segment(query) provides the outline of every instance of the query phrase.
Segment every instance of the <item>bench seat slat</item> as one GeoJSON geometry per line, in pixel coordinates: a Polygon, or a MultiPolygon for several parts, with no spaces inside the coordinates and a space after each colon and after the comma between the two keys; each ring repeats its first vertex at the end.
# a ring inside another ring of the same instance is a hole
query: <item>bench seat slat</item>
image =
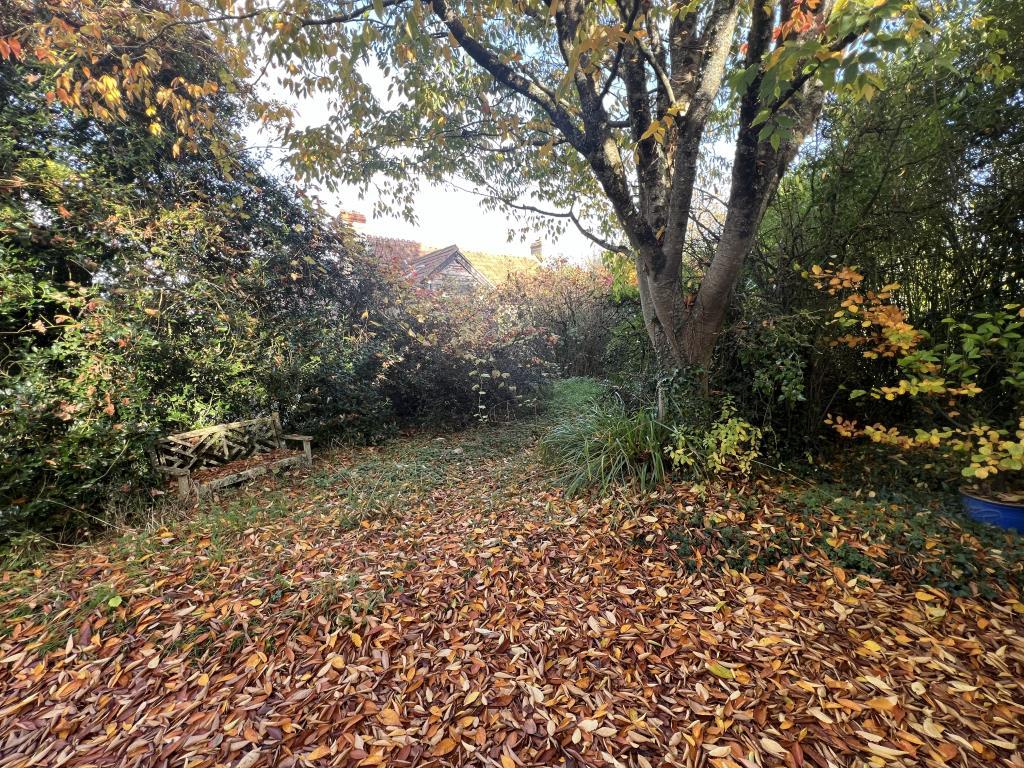
{"type": "Polygon", "coordinates": [[[258,465],[239,472],[224,476],[201,484],[198,489],[200,495],[207,495],[212,491],[262,476],[277,469],[304,463],[304,456],[300,454],[285,457],[266,464],[258,465]]]}

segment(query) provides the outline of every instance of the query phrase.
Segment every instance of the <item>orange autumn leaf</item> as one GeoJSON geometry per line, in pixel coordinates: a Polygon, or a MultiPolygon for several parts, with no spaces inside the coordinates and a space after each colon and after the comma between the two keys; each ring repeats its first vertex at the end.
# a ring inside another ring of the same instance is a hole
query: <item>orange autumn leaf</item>
{"type": "Polygon", "coordinates": [[[388,708],[380,711],[377,715],[378,720],[383,724],[389,726],[400,726],[402,723],[401,717],[396,710],[388,708]]]}
{"type": "Polygon", "coordinates": [[[450,738],[446,737],[439,742],[431,751],[432,756],[440,757],[449,754],[457,748],[458,742],[450,738]]]}
{"type": "Polygon", "coordinates": [[[319,745],[310,752],[303,756],[305,760],[312,761],[317,760],[330,754],[331,750],[329,746],[323,745],[319,745]]]}

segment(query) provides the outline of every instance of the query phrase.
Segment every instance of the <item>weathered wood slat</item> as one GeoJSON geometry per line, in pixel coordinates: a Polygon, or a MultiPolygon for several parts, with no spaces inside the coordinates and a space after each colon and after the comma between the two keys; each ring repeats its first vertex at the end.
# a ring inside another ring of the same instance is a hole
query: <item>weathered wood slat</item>
{"type": "Polygon", "coordinates": [[[298,454],[280,459],[273,462],[254,467],[197,485],[197,496],[207,496],[216,490],[227,487],[292,466],[300,465],[305,463],[305,455],[298,454]]]}
{"type": "Polygon", "coordinates": [[[270,426],[272,429],[272,418],[264,417],[253,419],[221,424],[189,431],[168,436],[168,438],[179,438],[186,439],[224,430],[229,429],[244,428],[252,426],[270,426]]]}
{"type": "Polygon", "coordinates": [[[157,442],[150,454],[156,469],[178,476],[180,493],[187,496],[192,483],[191,472],[207,467],[218,467],[262,453],[284,448],[287,440],[297,440],[303,442],[302,453],[216,479],[202,486],[211,490],[264,474],[268,470],[300,463],[311,464],[311,436],[283,435],[279,418],[276,413],[269,417],[233,422],[166,436],[157,442]]]}

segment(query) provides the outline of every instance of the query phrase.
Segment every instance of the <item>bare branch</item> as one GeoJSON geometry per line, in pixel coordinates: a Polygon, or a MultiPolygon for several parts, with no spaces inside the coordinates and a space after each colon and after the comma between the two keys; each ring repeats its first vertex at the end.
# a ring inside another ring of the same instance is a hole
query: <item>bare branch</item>
{"type": "MultiPolygon", "coordinates": [[[[364,16],[375,9],[375,5],[370,2],[346,12],[327,17],[316,18],[303,16],[289,11],[282,11],[272,8],[262,8],[242,13],[232,14],[228,13],[176,20],[163,25],[152,37],[141,44],[148,45],[154,42],[169,30],[176,27],[202,25],[226,21],[244,21],[273,13],[289,15],[299,27],[324,26],[354,21],[364,16]]],[[[394,7],[409,1],[407,0],[381,0],[381,6],[385,8],[394,7]]]]}
{"type": "Polygon", "coordinates": [[[626,255],[630,252],[627,246],[613,243],[592,232],[583,226],[576,213],[571,209],[567,211],[555,211],[543,209],[529,204],[516,202],[498,193],[490,188],[485,192],[451,183],[453,187],[465,192],[496,201],[503,206],[513,209],[548,217],[566,219],[572,222],[579,232],[594,243],[608,251],[626,255]]]}
{"type": "Polygon", "coordinates": [[[637,50],[640,51],[651,66],[657,78],[660,87],[664,92],[669,106],[676,104],[676,98],[672,84],[668,74],[662,66],[655,55],[645,43],[641,40],[637,40],[636,43],[637,50]]]}

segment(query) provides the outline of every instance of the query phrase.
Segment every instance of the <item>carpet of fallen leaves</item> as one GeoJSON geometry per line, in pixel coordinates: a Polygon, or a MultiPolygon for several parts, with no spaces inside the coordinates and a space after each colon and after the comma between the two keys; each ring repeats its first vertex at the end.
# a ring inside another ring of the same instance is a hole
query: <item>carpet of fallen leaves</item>
{"type": "Polygon", "coordinates": [[[313,470],[261,481],[157,528],[52,553],[45,568],[3,574],[0,592],[0,766],[445,766],[919,766],[1024,766],[1024,609],[1012,585],[989,600],[961,597],[907,580],[850,573],[810,550],[761,570],[736,571],[697,547],[681,559],[670,534],[696,509],[758,527],[758,516],[779,509],[729,507],[743,496],[699,497],[682,485],[642,497],[623,492],[606,500],[564,500],[534,463],[529,428],[511,435],[478,430],[444,440],[420,439],[385,448],[320,456],[313,470]]]}

